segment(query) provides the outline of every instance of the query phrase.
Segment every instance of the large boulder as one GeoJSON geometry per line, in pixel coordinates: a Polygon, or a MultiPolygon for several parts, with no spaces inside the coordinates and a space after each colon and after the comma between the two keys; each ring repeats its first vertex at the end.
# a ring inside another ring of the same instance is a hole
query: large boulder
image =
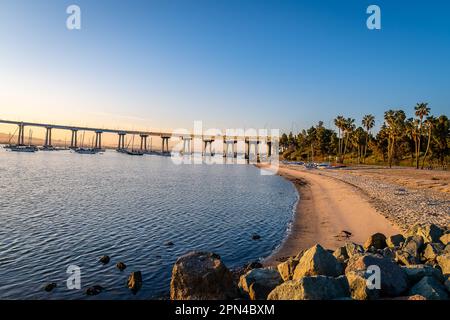
{"type": "Polygon", "coordinates": [[[412,287],[410,291],[410,295],[420,295],[424,297],[429,300],[443,300],[448,299],[448,295],[444,286],[440,283],[433,277],[423,277],[417,284],[412,287]]]}
{"type": "Polygon", "coordinates": [[[333,255],[338,261],[342,263],[346,263],[349,258],[347,251],[345,246],[340,246],[342,247],[338,247],[333,253],[333,255]]]}
{"type": "Polygon", "coordinates": [[[293,275],[295,269],[299,262],[300,261],[295,258],[290,257],[285,261],[277,265],[277,268],[280,275],[284,282],[285,281],[292,280],[293,275]]]}
{"type": "Polygon", "coordinates": [[[364,249],[361,245],[351,242],[346,242],[345,245],[346,252],[349,258],[351,258],[356,255],[359,255],[364,254],[364,249]]]}
{"type": "Polygon", "coordinates": [[[315,245],[304,253],[294,271],[293,280],[296,280],[306,276],[322,275],[335,277],[341,275],[343,272],[343,267],[332,254],[319,245],[315,245]]]}
{"type": "Polygon", "coordinates": [[[439,238],[443,235],[444,231],[443,229],[439,227],[434,224],[428,224],[430,223],[426,224],[418,224],[414,225],[411,229],[408,230],[407,235],[410,236],[415,236],[413,235],[421,236],[425,242],[439,242],[439,238]]]}
{"type": "Polygon", "coordinates": [[[433,277],[440,282],[441,282],[445,279],[444,278],[441,271],[428,265],[416,265],[412,266],[408,266],[402,267],[402,269],[405,273],[406,274],[409,286],[411,286],[415,284],[420,281],[423,277],[433,277]]]}
{"type": "Polygon", "coordinates": [[[397,234],[395,235],[389,236],[386,240],[387,246],[390,248],[395,248],[400,246],[404,243],[405,239],[403,235],[401,234],[397,234]]]}
{"type": "Polygon", "coordinates": [[[367,250],[373,247],[374,248],[379,250],[383,249],[387,246],[386,242],[386,238],[384,234],[380,233],[375,233],[368,238],[364,244],[364,248],[367,250]]]}
{"type": "Polygon", "coordinates": [[[238,296],[238,292],[237,287],[233,281],[233,277],[231,273],[223,263],[218,255],[210,252],[202,252],[194,251],[180,257],[174,265],[172,272],[172,277],[170,285],[170,298],[173,300],[219,300],[232,299],[238,296]]]}
{"type": "Polygon", "coordinates": [[[367,271],[369,267],[373,268],[374,266],[378,266],[380,270],[380,281],[381,285],[380,292],[380,296],[384,297],[385,296],[389,297],[398,296],[405,292],[407,289],[407,280],[406,275],[401,268],[392,259],[386,258],[380,255],[369,254],[365,254],[361,256],[356,256],[350,260],[345,270],[346,275],[352,271],[367,271]]]}
{"type": "Polygon", "coordinates": [[[346,277],[342,276],[336,278],[324,276],[306,276],[298,280],[293,280],[287,281],[275,288],[268,296],[268,300],[329,300],[349,297],[349,289],[346,277]]]}
{"type": "Polygon", "coordinates": [[[259,300],[266,299],[268,294],[277,286],[281,284],[283,281],[279,273],[275,268],[270,267],[268,268],[261,268],[253,269],[248,272],[240,277],[239,287],[243,292],[246,295],[252,300],[259,300]]]}
{"type": "Polygon", "coordinates": [[[358,270],[356,271],[352,271],[346,272],[346,276],[348,281],[352,299],[359,300],[374,300],[378,299],[380,294],[380,290],[372,289],[367,285],[367,280],[372,274],[362,270],[358,270]]]}
{"type": "Polygon", "coordinates": [[[422,237],[417,235],[413,235],[407,237],[404,242],[400,249],[401,250],[396,251],[396,260],[400,263],[406,265],[412,265],[420,263],[421,254],[424,246],[424,242],[422,237]]]}
{"type": "Polygon", "coordinates": [[[444,275],[450,275],[450,253],[446,253],[437,257],[436,260],[444,275]]]}
{"type": "Polygon", "coordinates": [[[440,241],[445,245],[448,245],[450,242],[450,232],[448,232],[446,233],[440,237],[440,241]]]}
{"type": "Polygon", "coordinates": [[[432,262],[436,260],[437,256],[441,254],[442,253],[444,249],[444,245],[440,243],[427,243],[423,252],[423,257],[428,261],[432,262]]]}

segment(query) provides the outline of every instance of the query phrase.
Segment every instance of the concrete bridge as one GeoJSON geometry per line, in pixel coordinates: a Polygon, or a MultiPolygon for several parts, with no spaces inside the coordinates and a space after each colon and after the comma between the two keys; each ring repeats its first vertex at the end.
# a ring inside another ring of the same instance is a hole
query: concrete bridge
{"type": "Polygon", "coordinates": [[[193,150],[192,145],[193,139],[200,139],[203,141],[202,150],[202,155],[207,155],[209,149],[209,154],[213,155],[212,146],[214,141],[223,139],[223,153],[224,157],[229,157],[230,149],[233,157],[237,157],[238,151],[237,144],[243,141],[245,144],[245,157],[250,158],[252,146],[255,151],[254,154],[258,157],[260,153],[260,145],[264,143],[267,147],[267,156],[270,158],[273,152],[273,147],[278,146],[278,141],[273,141],[273,137],[267,136],[263,137],[259,136],[233,136],[219,135],[215,136],[211,135],[185,134],[168,132],[142,131],[124,130],[87,127],[42,123],[16,121],[4,120],[0,119],[0,124],[18,125],[18,134],[17,145],[24,146],[24,137],[25,127],[41,127],[47,129],[43,148],[52,148],[52,130],[54,129],[71,131],[71,141],[70,148],[74,149],[78,148],[78,131],[89,131],[95,133],[95,140],[94,149],[102,149],[102,134],[107,133],[118,134],[118,139],[117,150],[125,150],[125,135],[138,135],[140,138],[140,150],[146,152],[147,151],[147,138],[150,136],[160,137],[162,141],[161,152],[166,154],[170,152],[169,147],[169,140],[172,138],[178,138],[183,140],[183,148],[180,153],[187,154],[193,154],[193,150]]]}

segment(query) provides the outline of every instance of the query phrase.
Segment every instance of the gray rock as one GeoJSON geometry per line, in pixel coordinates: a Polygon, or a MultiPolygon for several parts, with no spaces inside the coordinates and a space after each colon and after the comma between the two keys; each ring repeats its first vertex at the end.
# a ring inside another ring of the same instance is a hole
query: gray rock
{"type": "Polygon", "coordinates": [[[444,248],[444,245],[440,243],[427,243],[423,252],[423,256],[426,260],[431,261],[435,261],[438,255],[439,255],[443,252],[444,248]]]}
{"type": "Polygon", "coordinates": [[[427,223],[425,224],[417,224],[415,225],[407,231],[407,236],[415,236],[413,235],[421,236],[425,242],[439,242],[439,238],[443,235],[444,231],[443,229],[434,224],[427,223]]]}
{"type": "Polygon", "coordinates": [[[386,238],[384,234],[380,233],[376,233],[372,235],[371,235],[365,242],[363,247],[367,250],[372,247],[379,250],[383,249],[387,246],[386,242],[386,238]]]}
{"type": "Polygon", "coordinates": [[[441,271],[428,265],[416,265],[412,266],[408,266],[402,267],[402,269],[405,273],[407,277],[409,287],[415,284],[421,280],[422,278],[427,276],[429,277],[433,277],[440,282],[443,282],[444,278],[441,271]]]}
{"type": "Polygon", "coordinates": [[[332,254],[319,245],[316,245],[306,251],[300,260],[294,271],[293,279],[296,280],[306,276],[322,275],[335,277],[341,275],[343,272],[343,267],[332,254]]]}
{"type": "Polygon", "coordinates": [[[444,245],[448,245],[450,242],[450,232],[448,232],[446,233],[440,237],[441,244],[442,242],[444,245]]]}
{"type": "Polygon", "coordinates": [[[406,238],[404,243],[402,247],[401,248],[402,251],[406,252],[411,256],[417,259],[420,259],[420,256],[424,247],[424,242],[422,237],[420,236],[414,235],[416,236],[410,236],[406,238]]]}
{"type": "Polygon", "coordinates": [[[349,259],[349,257],[347,253],[346,247],[344,246],[340,247],[338,247],[333,253],[333,255],[339,262],[344,263],[349,259]]]}
{"type": "Polygon", "coordinates": [[[293,275],[295,269],[299,262],[300,261],[296,259],[291,257],[284,262],[277,265],[277,268],[280,275],[284,282],[285,281],[292,280],[293,275]]]}
{"type": "Polygon", "coordinates": [[[127,283],[128,288],[135,294],[141,289],[142,285],[142,275],[140,271],[135,271],[137,272],[131,272],[128,278],[127,283]]]}
{"type": "Polygon", "coordinates": [[[324,276],[306,276],[298,280],[293,280],[287,281],[275,288],[268,296],[268,300],[329,300],[349,297],[349,286],[346,277],[342,276],[336,278],[324,276]]]}
{"type": "Polygon", "coordinates": [[[106,264],[109,263],[110,259],[110,257],[106,255],[103,255],[105,256],[101,256],[99,259],[99,262],[104,263],[102,264],[106,264]]]}
{"type": "Polygon", "coordinates": [[[179,258],[174,265],[172,272],[172,276],[170,286],[170,298],[173,300],[222,300],[233,299],[238,296],[238,290],[236,284],[234,283],[232,274],[223,263],[218,255],[210,252],[203,252],[193,251],[179,258]]]}
{"type": "Polygon", "coordinates": [[[350,260],[345,270],[346,275],[347,274],[352,271],[362,271],[366,272],[370,266],[378,266],[380,269],[380,277],[381,283],[380,296],[384,297],[385,296],[389,297],[398,296],[405,292],[407,289],[407,279],[406,275],[401,268],[391,259],[385,258],[380,255],[364,254],[364,255],[355,257],[350,260]]]}
{"type": "Polygon", "coordinates": [[[397,234],[395,235],[389,236],[386,240],[386,242],[389,248],[395,248],[400,246],[404,243],[405,239],[403,235],[401,234],[397,234]]]}
{"type": "Polygon", "coordinates": [[[395,252],[395,259],[398,263],[406,266],[410,266],[420,264],[420,262],[421,262],[419,258],[407,252],[400,250],[399,250],[395,252]]]}
{"type": "Polygon", "coordinates": [[[277,286],[281,284],[283,281],[279,273],[275,268],[270,267],[268,268],[261,268],[253,269],[248,272],[240,277],[239,288],[252,300],[259,300],[266,299],[268,294],[277,286]]]}
{"type": "Polygon", "coordinates": [[[424,297],[429,300],[443,300],[448,299],[448,295],[446,291],[444,286],[440,283],[433,277],[424,277],[415,285],[411,289],[409,295],[420,295],[424,297]]]}
{"type": "Polygon", "coordinates": [[[387,247],[385,248],[380,252],[383,257],[391,259],[395,259],[395,253],[391,248],[387,247]]]}
{"type": "Polygon", "coordinates": [[[439,255],[436,259],[436,260],[444,275],[450,275],[450,253],[445,253],[447,254],[439,255]]]}
{"type": "Polygon", "coordinates": [[[367,279],[372,275],[362,270],[360,271],[352,271],[346,272],[346,276],[348,281],[352,299],[359,300],[374,300],[379,299],[380,294],[380,290],[376,289],[369,289],[369,286],[367,284],[367,279]]]}
{"type": "Polygon", "coordinates": [[[349,258],[351,258],[356,255],[359,255],[364,253],[364,249],[361,245],[351,242],[347,242],[345,245],[346,251],[349,258]]]}

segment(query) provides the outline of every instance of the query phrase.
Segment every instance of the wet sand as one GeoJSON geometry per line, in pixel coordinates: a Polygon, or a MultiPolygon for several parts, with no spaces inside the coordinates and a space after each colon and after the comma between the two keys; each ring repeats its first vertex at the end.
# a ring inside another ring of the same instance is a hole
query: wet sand
{"type": "Polygon", "coordinates": [[[356,188],[344,182],[328,177],[320,175],[304,169],[293,169],[281,164],[277,174],[293,182],[299,193],[300,199],[297,205],[295,217],[291,227],[290,233],[278,249],[264,261],[264,265],[273,265],[289,256],[295,256],[302,250],[310,247],[318,243],[328,249],[335,249],[347,241],[351,241],[362,244],[370,235],[380,231],[387,236],[400,233],[401,229],[392,224],[371,205],[365,195],[356,188]],[[352,235],[346,237],[344,231],[352,235]]]}

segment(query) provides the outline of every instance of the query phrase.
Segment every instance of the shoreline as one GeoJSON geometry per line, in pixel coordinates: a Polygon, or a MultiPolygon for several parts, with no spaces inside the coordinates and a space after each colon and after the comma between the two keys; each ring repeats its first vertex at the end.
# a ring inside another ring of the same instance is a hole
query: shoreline
{"type": "Polygon", "coordinates": [[[333,250],[349,241],[361,244],[372,234],[380,232],[388,236],[402,232],[398,225],[394,225],[375,209],[361,190],[342,181],[310,172],[292,169],[286,166],[280,166],[277,172],[278,175],[293,183],[298,193],[299,198],[295,207],[295,212],[289,230],[280,245],[268,256],[262,260],[263,265],[273,266],[291,256],[295,256],[301,251],[309,248],[318,243],[324,247],[333,250]]]}

